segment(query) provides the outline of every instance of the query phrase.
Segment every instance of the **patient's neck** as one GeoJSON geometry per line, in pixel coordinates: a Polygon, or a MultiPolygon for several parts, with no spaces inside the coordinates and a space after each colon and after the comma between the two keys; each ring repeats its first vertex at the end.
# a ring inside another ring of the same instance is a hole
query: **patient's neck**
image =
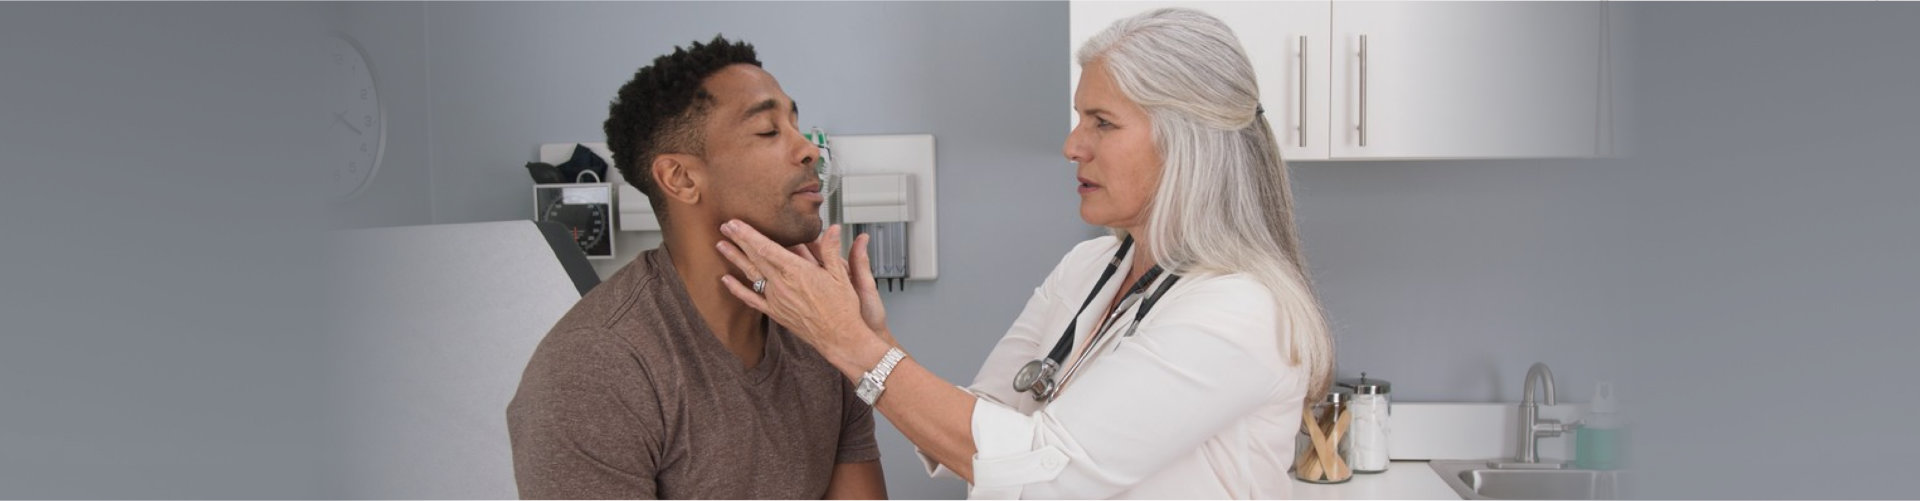
{"type": "Polygon", "coordinates": [[[757,367],[764,351],[766,340],[763,314],[745,304],[729,292],[719,278],[731,274],[743,284],[752,283],[720,255],[715,246],[721,239],[717,225],[685,225],[671,230],[667,235],[664,246],[669,254],[691,300],[710,331],[748,368],[757,367]]]}

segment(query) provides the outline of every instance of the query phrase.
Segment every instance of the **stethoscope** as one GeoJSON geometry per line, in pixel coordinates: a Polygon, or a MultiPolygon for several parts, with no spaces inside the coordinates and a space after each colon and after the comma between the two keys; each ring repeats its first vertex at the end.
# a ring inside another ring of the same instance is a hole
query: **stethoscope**
{"type": "MultiPolygon", "coordinates": [[[[1133,243],[1133,239],[1130,234],[1123,242],[1056,344],[1045,358],[1036,359],[1024,365],[1015,375],[1012,386],[1019,392],[1031,392],[1034,399],[1040,401],[1050,401],[1058,387],[1058,373],[1067,356],[1071,352],[1078,319],[1114,274],[1133,243]]],[[[1139,298],[1140,294],[1164,271],[1157,264],[1133,284],[1121,302],[1105,320],[1089,342],[1088,353],[1092,352],[1117,318],[1139,298]]],[[[1146,314],[1166,291],[1179,279],[1180,275],[1171,275],[1151,295],[1141,302],[1132,322],[1122,337],[1130,337],[1146,314]]],[[[1084,364],[1084,360],[1069,371],[1068,377],[1084,364]]]]}

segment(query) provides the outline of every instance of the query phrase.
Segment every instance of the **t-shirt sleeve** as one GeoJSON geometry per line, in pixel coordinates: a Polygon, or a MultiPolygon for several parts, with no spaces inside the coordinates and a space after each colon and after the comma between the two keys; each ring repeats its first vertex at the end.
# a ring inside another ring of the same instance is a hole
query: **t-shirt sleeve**
{"type": "Polygon", "coordinates": [[[625,343],[604,329],[589,328],[553,332],[539,344],[526,369],[519,387],[506,412],[519,495],[525,499],[644,499],[657,497],[656,475],[665,449],[666,425],[661,402],[641,361],[625,343]]]}
{"type": "Polygon", "coordinates": [[[868,462],[878,460],[880,456],[874,433],[875,426],[872,408],[859,398],[852,383],[843,380],[841,396],[843,403],[843,415],[840,439],[835,462],[839,464],[868,462]]]}

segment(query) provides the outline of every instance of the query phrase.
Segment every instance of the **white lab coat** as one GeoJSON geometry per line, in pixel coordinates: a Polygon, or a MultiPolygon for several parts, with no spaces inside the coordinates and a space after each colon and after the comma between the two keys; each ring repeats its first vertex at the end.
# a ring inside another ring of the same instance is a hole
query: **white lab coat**
{"type": "MultiPolygon", "coordinates": [[[[1022,313],[988,357],[968,391],[980,398],[970,419],[977,452],[969,499],[1025,498],[1290,498],[1289,474],[1308,378],[1305,369],[1288,363],[1272,292],[1247,275],[1187,275],[1169,289],[1131,337],[1121,337],[1134,317],[1131,310],[1118,319],[1101,344],[1048,406],[1011,387],[1017,369],[1050,351],[1120,244],[1116,237],[1101,237],[1078,244],[1036,289],[1022,313]]],[[[1074,351],[1060,373],[1075,365],[1097,322],[1123,285],[1125,274],[1117,272],[1079,318],[1074,351]]],[[[930,474],[952,476],[951,472],[921,454],[930,474]]],[[[1130,254],[1119,269],[1131,266],[1130,254]]]]}

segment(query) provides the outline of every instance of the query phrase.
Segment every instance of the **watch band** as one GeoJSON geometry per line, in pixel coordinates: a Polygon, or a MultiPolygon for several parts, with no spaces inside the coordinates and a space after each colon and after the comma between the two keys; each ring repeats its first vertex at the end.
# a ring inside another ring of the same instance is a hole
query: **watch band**
{"type": "Polygon", "coordinates": [[[906,354],[897,347],[893,347],[888,351],[874,368],[863,375],[857,393],[859,397],[870,406],[874,405],[885,388],[885,382],[899,361],[903,359],[906,354]]]}

